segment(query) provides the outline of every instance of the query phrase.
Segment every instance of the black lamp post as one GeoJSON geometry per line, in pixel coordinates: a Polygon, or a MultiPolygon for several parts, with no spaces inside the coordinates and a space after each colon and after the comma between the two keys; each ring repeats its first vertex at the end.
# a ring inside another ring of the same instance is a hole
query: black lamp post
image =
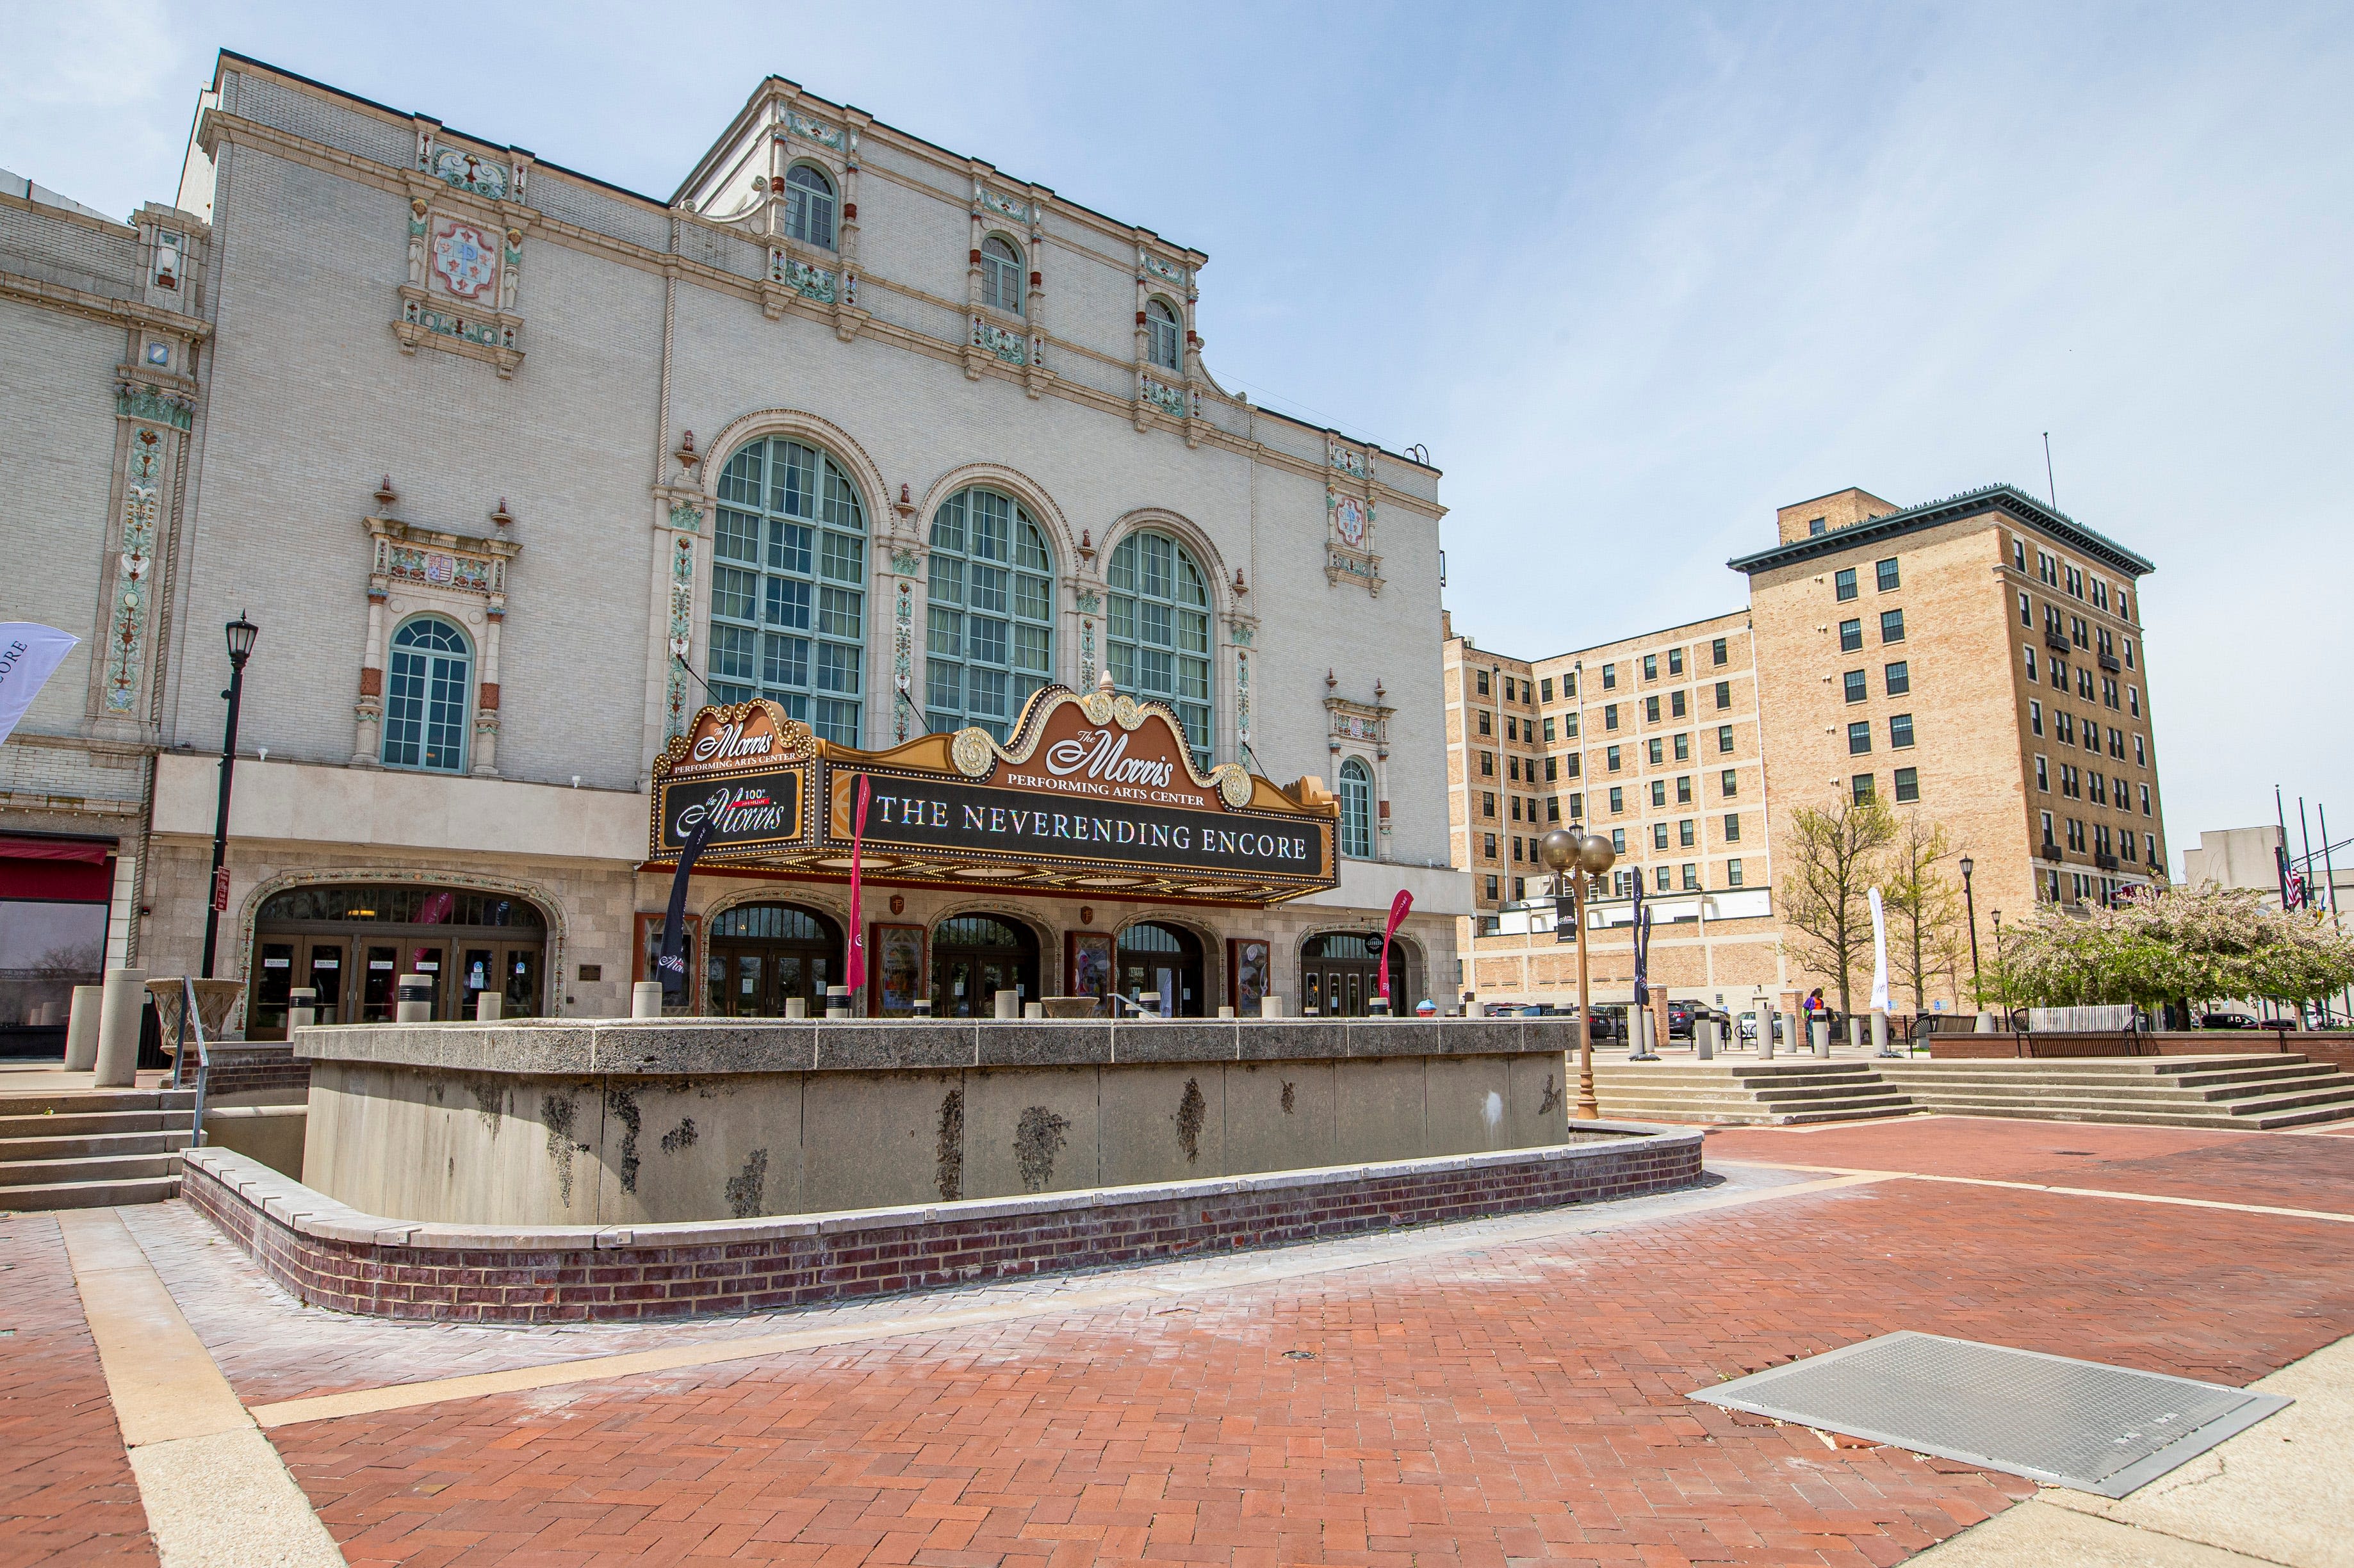
{"type": "Polygon", "coordinates": [[[2008,979],[2001,942],[2000,913],[1998,907],[1990,912],[1998,954],[1999,981],[2005,1030],[2009,1029],[2012,1021],[2008,1000],[2008,979]]]}
{"type": "Polygon", "coordinates": [[[227,908],[228,876],[225,861],[244,669],[258,637],[259,628],[242,614],[225,627],[231,673],[230,686],[223,693],[228,707],[220,766],[208,906],[202,957],[202,975],[208,980],[214,976],[219,916],[227,908]]]}
{"type": "Polygon", "coordinates": [[[1963,879],[1973,962],[1973,1001],[1982,1010],[1982,999],[1978,948],[1971,883],[1974,861],[1966,854],[1957,863],[1963,879]]]}

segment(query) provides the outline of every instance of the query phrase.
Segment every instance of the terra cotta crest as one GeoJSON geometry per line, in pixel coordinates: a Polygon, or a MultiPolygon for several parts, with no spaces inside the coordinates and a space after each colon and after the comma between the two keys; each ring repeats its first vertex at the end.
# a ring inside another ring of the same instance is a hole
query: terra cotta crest
{"type": "Polygon", "coordinates": [[[478,227],[461,222],[446,222],[438,228],[433,242],[433,266],[453,295],[469,301],[478,299],[489,289],[496,275],[496,250],[493,241],[478,227]]]}

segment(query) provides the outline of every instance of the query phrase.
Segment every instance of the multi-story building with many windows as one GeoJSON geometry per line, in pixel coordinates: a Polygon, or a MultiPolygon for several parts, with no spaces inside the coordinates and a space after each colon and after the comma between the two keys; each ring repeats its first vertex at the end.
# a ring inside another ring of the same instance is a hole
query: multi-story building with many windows
{"type": "Polygon", "coordinates": [[[1651,971],[1673,994],[1737,1006],[1762,991],[1788,1002],[1828,977],[1802,973],[1784,951],[1774,907],[1780,813],[1872,797],[1938,821],[1969,856],[1982,936],[1996,910],[2099,902],[2166,877],[2161,797],[2137,604],[2148,561],[2007,485],[1905,509],[1855,489],[1779,509],[1776,546],[1729,563],[1751,583],[1746,611],[1534,661],[1500,658],[1453,634],[1446,646],[1450,821],[1458,863],[1471,870],[1478,913],[1465,922],[1463,989],[1487,1000],[1559,1000],[1575,975],[1554,938],[1534,837],[1564,820],[1610,836],[1621,863],[1596,915],[1597,997],[1625,1001],[1630,974],[1620,905],[1637,876],[1658,906],[1651,971]]]}

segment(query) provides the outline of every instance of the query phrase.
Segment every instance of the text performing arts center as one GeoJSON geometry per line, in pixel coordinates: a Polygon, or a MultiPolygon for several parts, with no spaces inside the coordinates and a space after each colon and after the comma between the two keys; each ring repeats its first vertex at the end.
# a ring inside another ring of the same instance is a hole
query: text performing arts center
{"type": "Polygon", "coordinates": [[[220,969],[253,979],[252,1033],[281,1033],[291,988],[313,988],[323,1022],[389,1019],[400,973],[429,978],[437,1018],[462,1018],[493,988],[508,1015],[626,1014],[631,981],[654,978],[679,852],[707,823],[684,906],[689,1014],[771,1017],[846,982],[854,839],[868,980],[852,1006],[868,1016],[988,1016],[995,998],[1126,994],[1182,1017],[1282,996],[1292,1012],[1367,1012],[1395,895],[1413,903],[1388,951],[1399,1008],[1456,992],[1455,920],[1470,904],[1447,860],[1436,470],[1254,406],[1204,367],[1197,315],[1204,255],[769,78],[668,201],[633,194],[457,130],[226,54],[203,101],[178,202],[189,302],[210,326],[160,550],[186,544],[151,680],[161,753],[143,882],[145,968],[175,973],[202,941],[225,661],[217,629],[243,609],[262,630],[245,677],[220,969]]]}

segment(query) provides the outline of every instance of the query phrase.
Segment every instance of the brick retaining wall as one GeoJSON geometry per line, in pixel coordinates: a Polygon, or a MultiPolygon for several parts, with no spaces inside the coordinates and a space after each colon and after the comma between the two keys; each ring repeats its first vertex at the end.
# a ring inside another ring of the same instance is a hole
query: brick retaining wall
{"type": "Polygon", "coordinates": [[[2347,1038],[2306,1032],[2273,1030],[2216,1031],[2062,1033],[1937,1033],[1927,1036],[1932,1059],[2061,1059],[2127,1056],[2200,1056],[2253,1054],[2272,1052],[2296,1054],[2343,1067],[2354,1055],[2347,1038]]]}
{"type": "Polygon", "coordinates": [[[230,1150],[203,1148],[186,1154],[180,1193],[305,1303],[380,1317],[504,1322],[598,1321],[738,1313],[1309,1241],[1685,1188],[1702,1178],[1699,1131],[1587,1124],[1620,1136],[1551,1148],[843,1213],[662,1225],[519,1229],[421,1224],[359,1213],[230,1150]]]}

